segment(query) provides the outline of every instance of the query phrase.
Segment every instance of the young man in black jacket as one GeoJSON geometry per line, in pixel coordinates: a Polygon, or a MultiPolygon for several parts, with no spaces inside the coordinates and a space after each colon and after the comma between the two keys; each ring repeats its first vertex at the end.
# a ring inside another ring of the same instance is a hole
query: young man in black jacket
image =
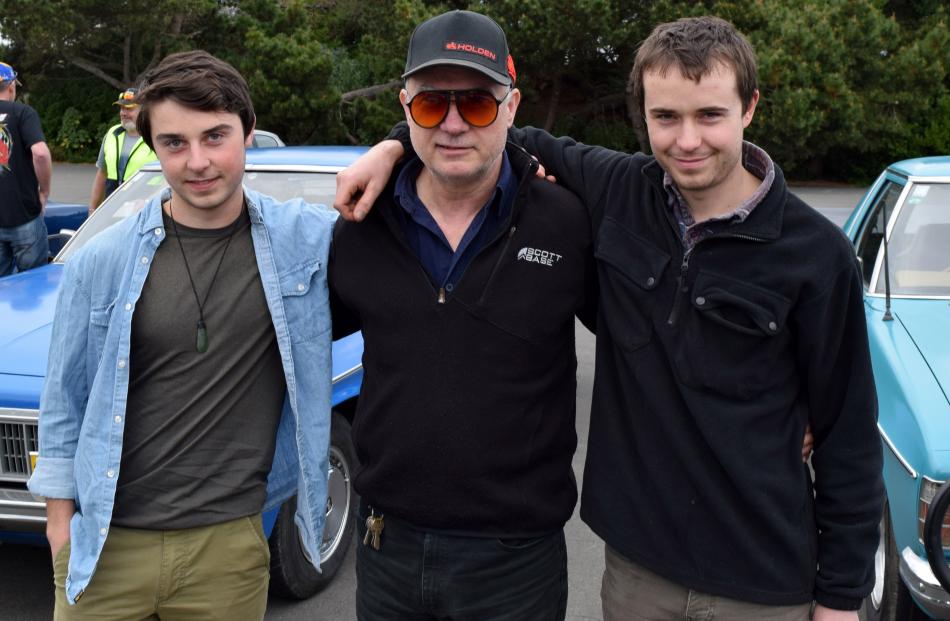
{"type": "MultiPolygon", "coordinates": [[[[852,620],[874,581],[873,560],[882,508],[881,449],[876,427],[876,403],[862,305],[861,277],[850,244],[836,227],[789,192],[781,172],[764,151],[741,139],[759,101],[754,51],[732,25],[716,17],[683,19],[658,26],[640,48],[630,79],[655,156],[623,154],[554,137],[535,129],[514,130],[509,137],[537,155],[557,180],[583,198],[591,214],[599,284],[597,363],[581,516],[606,542],[606,568],[602,591],[605,619],[807,619],[813,603],[815,621],[852,620]],[[809,421],[815,434],[814,485],[799,459],[799,441],[809,421]]],[[[389,141],[341,180],[337,203],[350,204],[351,187],[367,187],[367,170],[404,149],[389,141]]]]}
{"type": "Polygon", "coordinates": [[[361,328],[364,340],[364,378],[352,433],[361,465],[354,482],[361,499],[357,561],[357,617],[362,621],[394,619],[524,620],[565,618],[567,594],[564,527],[578,498],[571,463],[576,444],[574,316],[591,319],[586,305],[596,298],[588,289],[595,283],[589,217],[576,195],[536,177],[537,164],[523,149],[505,144],[520,98],[503,30],[487,16],[455,10],[420,24],[411,38],[401,99],[416,156],[394,171],[367,221],[356,225],[340,220],[333,241],[329,270],[334,331],[342,335],[361,328]]]}

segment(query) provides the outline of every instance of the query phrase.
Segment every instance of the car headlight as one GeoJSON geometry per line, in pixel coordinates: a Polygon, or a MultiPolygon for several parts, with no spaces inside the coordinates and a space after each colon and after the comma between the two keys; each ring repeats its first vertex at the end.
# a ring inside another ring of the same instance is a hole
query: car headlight
{"type": "MultiPolygon", "coordinates": [[[[918,538],[923,543],[923,533],[925,521],[931,504],[943,482],[933,480],[923,476],[920,489],[920,493],[918,507],[918,538]]],[[[950,550],[950,510],[943,518],[943,525],[941,533],[942,544],[945,549],[950,550]]]]}

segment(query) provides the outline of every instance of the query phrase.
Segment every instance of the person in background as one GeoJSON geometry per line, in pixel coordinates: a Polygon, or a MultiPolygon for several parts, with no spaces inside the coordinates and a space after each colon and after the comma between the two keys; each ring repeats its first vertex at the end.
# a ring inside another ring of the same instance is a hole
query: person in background
{"type": "Polygon", "coordinates": [[[122,183],[136,173],[141,166],[156,159],[156,155],[140,135],[135,124],[139,113],[139,106],[135,100],[137,88],[129,88],[122,92],[113,105],[118,106],[120,123],[109,128],[102,140],[96,164],[97,170],[93,183],[89,208],[90,214],[122,183]]]}
{"type": "Polygon", "coordinates": [[[43,214],[50,192],[52,173],[52,160],[42,129],[39,117],[32,107],[15,101],[20,84],[17,73],[10,65],[0,62],[0,277],[11,274],[14,270],[24,271],[47,263],[49,252],[47,232],[43,214]]]}

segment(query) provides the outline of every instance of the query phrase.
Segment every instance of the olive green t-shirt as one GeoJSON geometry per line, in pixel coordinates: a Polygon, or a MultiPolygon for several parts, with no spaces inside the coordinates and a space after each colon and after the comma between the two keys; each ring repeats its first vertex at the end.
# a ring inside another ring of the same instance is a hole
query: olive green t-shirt
{"type": "Polygon", "coordinates": [[[210,231],[177,225],[198,296],[202,300],[209,347],[204,354],[195,349],[199,312],[172,223],[165,215],[166,237],[156,252],[132,319],[129,390],[120,468],[112,524],[128,528],[177,529],[214,524],[260,512],[266,495],[266,482],[275,450],[275,438],[285,394],[285,381],[274,328],[265,298],[252,243],[249,219],[245,210],[236,223],[230,244],[231,226],[210,231]],[[209,296],[212,277],[227,244],[227,250],[209,296]]]}

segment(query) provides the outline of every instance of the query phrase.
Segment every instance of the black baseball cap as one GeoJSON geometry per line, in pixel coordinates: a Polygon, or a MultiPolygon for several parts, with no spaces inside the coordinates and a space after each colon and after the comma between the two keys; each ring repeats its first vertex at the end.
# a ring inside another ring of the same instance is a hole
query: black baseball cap
{"type": "Polygon", "coordinates": [[[470,11],[454,10],[434,17],[417,26],[410,39],[405,70],[404,79],[421,70],[432,66],[447,65],[461,66],[478,71],[494,81],[507,86],[513,86],[516,79],[514,63],[509,51],[505,33],[495,21],[484,15],[470,11]]]}

